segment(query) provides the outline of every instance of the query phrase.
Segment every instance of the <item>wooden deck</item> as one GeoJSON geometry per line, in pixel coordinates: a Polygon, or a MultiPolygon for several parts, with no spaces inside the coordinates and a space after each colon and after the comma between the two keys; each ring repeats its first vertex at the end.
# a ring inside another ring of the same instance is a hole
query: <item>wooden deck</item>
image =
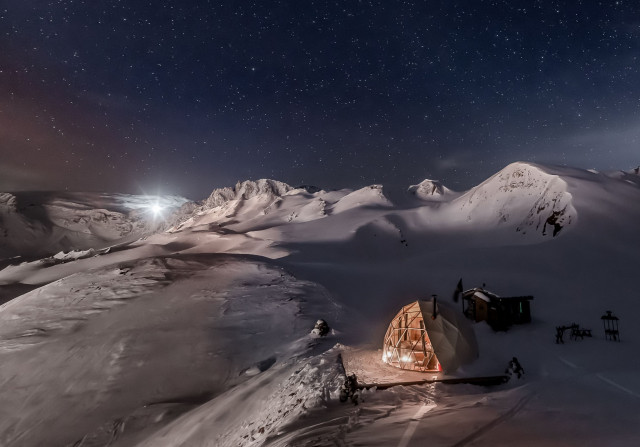
{"type": "Polygon", "coordinates": [[[434,379],[425,379],[418,381],[396,382],[387,382],[379,384],[373,383],[360,383],[358,380],[358,389],[369,389],[375,387],[378,389],[387,389],[396,386],[404,386],[417,385],[429,383],[463,384],[470,384],[482,386],[493,386],[505,383],[509,380],[509,376],[503,375],[496,376],[474,377],[445,377],[434,379]]]}
{"type": "Polygon", "coordinates": [[[509,380],[509,376],[503,375],[476,377],[462,377],[447,375],[441,372],[420,372],[403,370],[386,364],[382,361],[382,351],[371,348],[356,348],[345,346],[342,351],[342,360],[346,374],[356,376],[359,389],[367,389],[375,387],[379,389],[385,389],[397,386],[404,386],[434,383],[457,384],[471,384],[483,386],[493,386],[503,384],[509,380]]]}

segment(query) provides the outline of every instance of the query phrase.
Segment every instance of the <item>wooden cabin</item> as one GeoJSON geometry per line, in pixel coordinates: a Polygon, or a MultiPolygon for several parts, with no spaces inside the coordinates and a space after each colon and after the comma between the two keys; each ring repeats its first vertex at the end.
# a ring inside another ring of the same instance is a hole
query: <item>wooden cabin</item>
{"type": "Polygon", "coordinates": [[[530,301],[533,300],[533,296],[525,296],[501,297],[491,292],[481,288],[473,288],[462,293],[463,312],[467,318],[471,319],[477,322],[482,321],[486,321],[494,330],[507,330],[511,325],[518,324],[522,324],[531,322],[531,318],[530,301]]]}

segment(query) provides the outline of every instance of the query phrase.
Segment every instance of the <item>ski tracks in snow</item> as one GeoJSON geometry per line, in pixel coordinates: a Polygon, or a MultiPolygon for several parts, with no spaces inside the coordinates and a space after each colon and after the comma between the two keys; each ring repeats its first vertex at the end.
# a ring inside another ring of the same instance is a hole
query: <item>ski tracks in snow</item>
{"type": "Polygon", "coordinates": [[[596,374],[596,377],[606,383],[628,394],[637,398],[640,398],[640,394],[639,394],[628,388],[623,386],[612,380],[605,377],[601,374],[596,374]]]}
{"type": "MultiPolygon", "coordinates": [[[[596,373],[595,377],[620,391],[622,391],[627,394],[636,398],[640,398],[640,394],[620,384],[613,380],[606,377],[601,373],[596,373]]],[[[576,370],[584,371],[586,374],[586,370],[560,356],[556,356],[560,361],[570,367],[576,370]]]]}
{"type": "Polygon", "coordinates": [[[397,447],[406,447],[413,436],[423,416],[428,412],[435,408],[437,405],[430,403],[423,404],[412,418],[397,447]]]}
{"type": "Polygon", "coordinates": [[[530,392],[519,400],[516,404],[504,413],[474,432],[470,434],[452,446],[453,447],[463,447],[474,441],[503,422],[513,417],[534,397],[535,393],[530,392]]]}

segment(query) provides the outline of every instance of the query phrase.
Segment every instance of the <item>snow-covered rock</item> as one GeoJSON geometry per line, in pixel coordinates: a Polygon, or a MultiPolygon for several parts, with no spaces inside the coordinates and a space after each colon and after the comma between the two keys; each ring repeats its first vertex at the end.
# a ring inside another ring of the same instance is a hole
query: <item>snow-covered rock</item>
{"type": "Polygon", "coordinates": [[[165,222],[165,229],[169,231],[174,231],[184,226],[187,221],[191,219],[196,211],[202,207],[203,203],[191,201],[188,201],[184,203],[167,218],[165,222]]]}
{"type": "Polygon", "coordinates": [[[224,231],[245,232],[258,228],[262,229],[290,223],[307,222],[325,217],[328,213],[328,207],[335,193],[327,193],[315,187],[305,186],[294,188],[285,183],[269,179],[238,182],[235,186],[216,189],[202,204],[187,204],[171,218],[171,227],[169,231],[200,231],[207,228],[217,231],[224,227],[224,231]]]}
{"type": "Polygon", "coordinates": [[[17,199],[14,194],[6,193],[0,193],[0,210],[5,213],[16,212],[17,208],[17,199]]]}
{"type": "Polygon", "coordinates": [[[266,215],[277,209],[281,203],[285,195],[296,190],[285,183],[269,179],[262,179],[255,181],[249,180],[237,183],[234,187],[226,187],[215,189],[202,205],[193,210],[190,215],[184,213],[187,209],[182,210],[181,215],[173,220],[173,226],[183,228],[215,224],[227,224],[231,222],[246,221],[260,215],[266,215]]]}
{"type": "Polygon", "coordinates": [[[408,188],[408,192],[420,199],[428,201],[442,201],[447,200],[452,196],[452,191],[445,187],[440,181],[427,179],[416,185],[412,185],[408,188]]]}
{"type": "Polygon", "coordinates": [[[295,189],[285,183],[269,179],[262,179],[255,181],[249,180],[237,183],[233,188],[227,187],[215,189],[205,201],[204,208],[213,208],[221,206],[232,200],[248,200],[256,197],[268,201],[281,197],[288,192],[295,189]]]}
{"type": "Polygon", "coordinates": [[[303,205],[292,210],[287,219],[290,222],[305,222],[318,219],[327,216],[327,209],[326,211],[327,203],[322,197],[315,197],[303,205]]]}

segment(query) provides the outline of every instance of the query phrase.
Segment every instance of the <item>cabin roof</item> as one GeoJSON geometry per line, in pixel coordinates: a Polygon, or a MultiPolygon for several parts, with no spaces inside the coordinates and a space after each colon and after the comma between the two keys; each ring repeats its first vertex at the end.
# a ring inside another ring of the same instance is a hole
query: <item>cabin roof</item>
{"type": "Polygon", "coordinates": [[[522,296],[502,297],[494,293],[484,289],[480,288],[474,288],[466,291],[462,294],[463,298],[470,299],[475,297],[480,299],[486,302],[507,300],[520,301],[531,300],[535,297],[531,296],[522,296]]]}
{"type": "Polygon", "coordinates": [[[490,302],[492,300],[482,291],[477,291],[473,293],[473,296],[482,300],[486,302],[490,302]]]}
{"type": "Polygon", "coordinates": [[[499,296],[487,290],[480,288],[474,288],[466,291],[462,294],[464,298],[470,298],[475,296],[483,300],[488,302],[492,299],[499,298],[499,296]]]}

